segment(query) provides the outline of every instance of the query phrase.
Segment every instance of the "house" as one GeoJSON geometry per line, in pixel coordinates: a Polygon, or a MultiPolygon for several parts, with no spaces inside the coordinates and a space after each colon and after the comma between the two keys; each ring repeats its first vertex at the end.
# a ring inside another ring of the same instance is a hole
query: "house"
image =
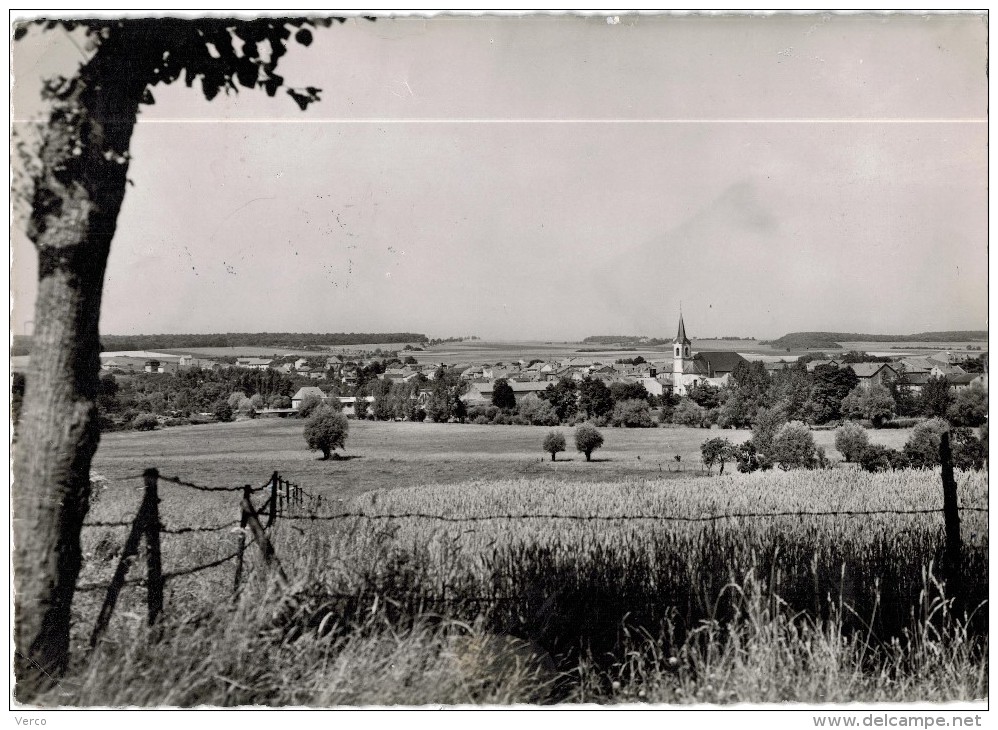
{"type": "Polygon", "coordinates": [[[298,410],[303,400],[311,396],[316,397],[323,401],[328,400],[326,395],[320,388],[313,386],[306,386],[299,389],[292,397],[292,407],[294,410],[298,410]]]}
{"type": "Polygon", "coordinates": [[[665,391],[665,385],[659,380],[653,377],[642,377],[637,380],[637,382],[641,383],[649,394],[655,396],[662,396],[665,391]]]}
{"type": "Polygon", "coordinates": [[[268,358],[241,357],[236,359],[236,366],[250,369],[261,370],[267,370],[270,366],[273,360],[268,358]]]}
{"type": "Polygon", "coordinates": [[[820,360],[812,360],[806,363],[806,368],[809,373],[813,373],[817,367],[825,365],[831,365],[837,367],[841,366],[841,362],[833,359],[822,359],[820,360]]]}
{"type": "Polygon", "coordinates": [[[294,369],[300,371],[304,370],[308,370],[308,360],[305,358],[298,358],[294,363],[294,369]]]}
{"type": "Polygon", "coordinates": [[[957,374],[946,375],[945,378],[950,387],[955,391],[961,391],[971,387],[976,383],[980,383],[981,379],[981,374],[973,373],[961,373],[957,374]]]}
{"type": "Polygon", "coordinates": [[[357,417],[357,402],[360,401],[366,403],[368,407],[375,401],[374,396],[368,396],[359,398],[354,396],[340,396],[338,399],[341,405],[341,410],[344,415],[349,418],[353,418],[357,417]]]}
{"type": "Polygon", "coordinates": [[[699,362],[703,364],[705,375],[709,378],[722,378],[731,374],[739,364],[748,362],[746,358],[736,352],[728,351],[700,351],[694,357],[694,362],[699,362]]]}
{"type": "Polygon", "coordinates": [[[931,373],[922,371],[916,372],[911,372],[903,371],[899,377],[899,382],[906,386],[912,393],[920,393],[931,377],[931,373]]]}
{"type": "Polygon", "coordinates": [[[856,375],[859,380],[859,385],[867,389],[871,388],[874,384],[886,386],[888,382],[899,377],[896,369],[887,363],[852,363],[847,365],[856,375]]]}
{"type": "MultiPolygon", "coordinates": [[[[469,405],[487,405],[492,403],[492,396],[494,388],[494,382],[472,383],[467,393],[460,397],[469,405]]],[[[512,389],[517,402],[529,394],[537,394],[546,390],[550,383],[545,382],[530,382],[508,381],[509,385],[512,389]]]]}

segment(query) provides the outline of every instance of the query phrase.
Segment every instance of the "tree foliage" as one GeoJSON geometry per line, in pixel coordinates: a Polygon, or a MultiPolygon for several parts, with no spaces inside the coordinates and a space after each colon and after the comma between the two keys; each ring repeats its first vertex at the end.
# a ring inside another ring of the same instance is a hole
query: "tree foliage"
{"type": "Polygon", "coordinates": [[[652,418],[650,408],[646,400],[640,399],[630,399],[616,402],[611,417],[611,421],[614,426],[620,426],[632,428],[654,428],[655,424],[652,418]]]}
{"type": "Polygon", "coordinates": [[[922,414],[931,417],[945,418],[948,410],[954,400],[948,381],[942,376],[934,376],[929,378],[922,388],[919,399],[922,414]]]}
{"type": "Polygon", "coordinates": [[[539,395],[551,403],[560,421],[565,423],[575,416],[578,410],[578,389],[575,382],[569,378],[561,378],[555,383],[549,384],[545,390],[539,395]]]}
{"type": "Polygon", "coordinates": [[[956,393],[952,403],[946,411],[946,416],[953,425],[965,427],[975,427],[983,425],[988,417],[988,393],[984,388],[978,385],[974,385],[956,393]]]}
{"type": "Polygon", "coordinates": [[[334,409],[324,405],[316,409],[305,424],[303,435],[309,449],[322,451],[323,459],[328,459],[332,451],[338,448],[343,448],[348,434],[349,424],[345,415],[334,409]]]}
{"type": "Polygon", "coordinates": [[[798,421],[784,423],[773,437],[771,458],[784,470],[797,469],[811,469],[818,465],[819,460],[813,436],[806,424],[798,421]]]}
{"type": "Polygon", "coordinates": [[[613,397],[608,387],[602,380],[586,377],[581,382],[579,386],[579,408],[586,418],[594,420],[603,418],[611,413],[614,405],[613,397]]]}
{"type": "Polygon", "coordinates": [[[915,468],[932,468],[940,463],[940,446],[941,434],[949,430],[949,424],[941,418],[934,418],[916,425],[904,446],[904,454],[911,466],[915,468]]]}
{"type": "Polygon", "coordinates": [[[841,405],[843,400],[858,383],[858,378],[853,370],[848,366],[841,368],[829,364],[816,366],[813,373],[809,407],[809,419],[813,422],[819,424],[841,419],[841,405]]]}
{"type": "Polygon", "coordinates": [[[672,420],[674,424],[700,428],[705,427],[709,425],[707,410],[693,401],[687,398],[683,398],[673,410],[672,416],[672,420]]]}
{"type": "Polygon", "coordinates": [[[494,381],[491,403],[495,406],[502,409],[512,410],[516,409],[516,400],[514,391],[505,378],[499,378],[494,381]]]}
{"type": "Polygon", "coordinates": [[[846,462],[857,462],[869,444],[869,437],[865,428],[855,423],[847,423],[835,431],[835,447],[842,455],[846,462]]]}
{"type": "Polygon", "coordinates": [[[592,452],[602,447],[604,440],[602,434],[593,424],[585,423],[577,427],[575,433],[575,444],[577,450],[585,455],[587,462],[591,460],[591,456],[592,452]]]}
{"type": "Polygon", "coordinates": [[[737,451],[734,445],[727,438],[713,438],[705,441],[701,444],[701,458],[708,471],[716,464],[720,464],[719,475],[723,474],[725,462],[735,458],[737,451]]]}
{"type": "Polygon", "coordinates": [[[545,437],[543,443],[543,450],[551,454],[551,460],[556,462],[556,454],[566,450],[566,440],[563,434],[555,431],[550,431],[545,437]]]}
{"type": "Polygon", "coordinates": [[[547,401],[540,398],[536,395],[531,393],[524,397],[517,406],[517,412],[522,417],[531,425],[546,426],[553,426],[559,423],[558,417],[554,407],[547,401]]]}
{"type": "Polygon", "coordinates": [[[14,28],[14,40],[24,39],[32,27],[86,35],[84,60],[72,78],[48,78],[42,93],[51,108],[38,151],[21,148],[17,156],[27,162],[29,181],[18,188],[31,207],[26,232],[39,254],[31,370],[27,379],[14,482],[15,671],[19,701],[27,702],[57,679],[69,662],[70,608],[82,560],[79,533],[88,510],[90,465],[99,440],[98,388],[100,343],[98,325],[106,264],[126,188],[132,136],[141,104],[154,104],[153,87],[180,81],[193,88],[196,82],[207,99],[241,89],[260,89],[272,97],[282,88],[302,110],[320,98],[320,88],[291,86],[276,71],[291,42],[311,44],[311,27],[329,25],[333,20],[300,17],[245,20],[218,18],[164,18],[19,21],[14,28]]]}

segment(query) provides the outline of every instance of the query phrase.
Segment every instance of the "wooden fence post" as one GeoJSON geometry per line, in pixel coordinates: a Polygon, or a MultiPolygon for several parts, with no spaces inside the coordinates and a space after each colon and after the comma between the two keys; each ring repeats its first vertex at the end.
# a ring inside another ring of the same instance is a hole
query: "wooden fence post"
{"type": "Polygon", "coordinates": [[[277,514],[278,486],[279,477],[278,472],[275,471],[272,477],[271,484],[271,495],[270,500],[268,522],[267,527],[269,528],[275,521],[277,514]]]}
{"type": "MultiPolygon", "coordinates": [[[[129,559],[137,553],[140,540],[147,530],[147,524],[154,516],[157,524],[153,529],[158,533],[158,508],[154,500],[158,499],[156,485],[158,474],[155,469],[149,469],[144,472],[146,483],[143,499],[132,525],[113,577],[107,591],[90,639],[90,646],[94,647],[107,627],[112,615],[129,568],[129,559]],[[149,477],[154,473],[156,477],[149,477]],[[150,481],[153,486],[150,490],[150,481]]],[[[153,606],[151,596],[152,587],[150,584],[150,614],[153,606]]],[[[162,576],[161,570],[158,579],[161,591],[162,576]]],[[[157,553],[156,560],[160,558],[157,553]]]]}
{"type": "Polygon", "coordinates": [[[285,498],[285,503],[286,507],[290,508],[290,499],[291,495],[290,486],[290,482],[285,480],[284,482],[285,498]]]}
{"type": "Polygon", "coordinates": [[[144,529],[147,547],[147,588],[148,624],[152,626],[162,611],[163,605],[163,585],[160,536],[160,523],[158,507],[158,470],[153,467],[144,471],[145,489],[145,502],[147,506],[144,522],[144,529]]]}
{"type": "Polygon", "coordinates": [[[962,552],[957,487],[953,469],[949,431],[944,431],[941,436],[940,447],[941,474],[943,490],[943,507],[946,539],[944,563],[944,577],[946,581],[947,591],[954,600],[955,609],[962,608],[962,582],[961,578],[962,552]]]}
{"type": "Polygon", "coordinates": [[[248,520],[248,516],[245,510],[245,496],[249,488],[248,484],[244,489],[244,498],[240,503],[240,528],[239,542],[237,552],[233,591],[237,594],[240,585],[243,569],[246,534],[245,530],[248,520]]]}
{"type": "Polygon", "coordinates": [[[244,489],[242,504],[242,510],[248,525],[253,533],[256,540],[259,544],[266,564],[274,570],[278,583],[282,589],[287,589],[289,584],[288,579],[264,530],[258,519],[250,498],[251,489],[248,484],[244,489]]]}

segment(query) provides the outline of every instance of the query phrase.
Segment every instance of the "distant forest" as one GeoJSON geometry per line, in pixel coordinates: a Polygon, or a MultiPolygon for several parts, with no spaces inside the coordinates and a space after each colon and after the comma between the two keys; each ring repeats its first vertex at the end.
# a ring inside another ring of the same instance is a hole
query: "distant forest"
{"type": "Polygon", "coordinates": [[[833,332],[798,332],[790,333],[776,340],[760,342],[762,344],[777,348],[799,349],[804,348],[839,348],[842,342],[950,342],[987,341],[988,335],[987,331],[940,331],[903,335],[886,335],[833,332]]]}
{"type": "MultiPolygon", "coordinates": [[[[428,344],[427,335],[415,333],[225,333],[221,334],[161,334],[139,335],[101,335],[102,351],[122,351],[222,347],[241,347],[270,346],[292,349],[304,349],[328,346],[349,346],[369,344],[392,344],[411,343],[428,344]]],[[[25,355],[30,353],[30,336],[14,336],[11,355],[25,355]]]]}
{"type": "MultiPolygon", "coordinates": [[[[640,336],[612,335],[588,336],[580,342],[583,344],[604,345],[613,345],[617,344],[632,345],[639,344],[649,346],[657,346],[667,344],[671,344],[672,340],[668,338],[652,338],[640,336]]],[[[720,337],[693,338],[693,339],[710,340],[731,340],[735,341],[746,340],[754,340],[754,338],[737,336],[724,336],[720,337]]]]}
{"type": "Polygon", "coordinates": [[[667,339],[649,338],[641,336],[611,335],[601,335],[599,336],[589,336],[582,340],[582,344],[605,345],[623,344],[632,345],[639,344],[652,346],[670,343],[672,341],[667,339]]]}

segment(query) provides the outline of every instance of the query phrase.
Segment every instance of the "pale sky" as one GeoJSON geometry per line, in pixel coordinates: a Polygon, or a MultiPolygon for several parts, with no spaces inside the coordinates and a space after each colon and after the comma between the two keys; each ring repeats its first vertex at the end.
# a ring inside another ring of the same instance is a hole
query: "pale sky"
{"type": "MultiPolygon", "coordinates": [[[[620,22],[565,16],[354,20],[316,31],[312,47],[294,46],[278,70],[291,85],[322,87],[322,101],[303,114],[287,95],[246,92],[210,103],[182,84],[153,88],[156,104],[143,109],[133,140],[130,179],[109,262],[101,324],[104,333],[264,331],[416,331],[434,337],[476,334],[485,338],[562,340],[607,333],[673,336],[681,301],[690,336],[741,335],[775,337],[796,329],[897,333],[987,327],[987,27],[981,15],[620,16],[620,22]]],[[[65,32],[35,33],[13,46],[15,118],[39,118],[38,78],[59,68],[70,73],[82,54],[65,32]]],[[[16,333],[33,317],[35,253],[18,230],[12,235],[16,333]]]]}

